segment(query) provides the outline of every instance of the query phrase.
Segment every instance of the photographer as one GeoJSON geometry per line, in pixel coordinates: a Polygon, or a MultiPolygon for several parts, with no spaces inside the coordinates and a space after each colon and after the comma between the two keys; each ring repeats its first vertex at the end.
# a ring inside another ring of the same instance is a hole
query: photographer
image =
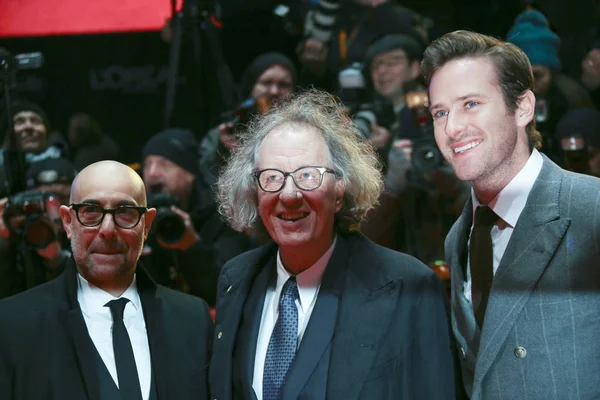
{"type": "Polygon", "coordinates": [[[576,108],[567,112],[558,122],[555,134],[556,138],[561,142],[562,162],[567,170],[600,177],[600,111],[594,108],[576,108]]]}
{"type": "MultiPolygon", "coordinates": [[[[24,100],[14,100],[11,106],[11,116],[3,115],[2,120],[2,132],[4,135],[4,143],[7,141],[8,124],[12,122],[18,148],[25,152],[26,161],[29,163],[49,158],[57,158],[63,156],[66,151],[64,143],[49,143],[49,134],[50,128],[49,121],[43,109],[35,103],[24,100]]],[[[2,167],[2,156],[0,153],[0,167],[2,167]]]]}
{"type": "Polygon", "coordinates": [[[405,35],[388,35],[377,40],[368,48],[366,61],[374,92],[394,103],[395,119],[390,130],[374,123],[367,138],[382,154],[385,167],[385,191],[380,198],[380,205],[371,211],[368,220],[361,227],[366,236],[380,244],[413,255],[429,265],[444,259],[443,246],[445,236],[454,221],[460,213],[469,193],[468,185],[461,182],[440,155],[434,140],[428,109],[426,88],[418,84],[420,62],[423,48],[413,39],[405,35]]]}
{"type": "Polygon", "coordinates": [[[75,168],[70,161],[60,158],[49,158],[31,163],[27,173],[27,185],[29,190],[0,200],[0,298],[18,293],[52,279],[60,274],[64,267],[64,263],[70,254],[70,246],[62,225],[59,214],[59,206],[69,204],[70,186],[76,174],[75,168]]]}
{"type": "Polygon", "coordinates": [[[157,209],[157,214],[142,255],[142,261],[150,274],[159,283],[201,297],[210,304],[214,305],[219,272],[224,262],[249,248],[249,238],[232,230],[222,221],[216,210],[211,189],[199,173],[197,142],[189,130],[169,129],[152,136],[143,149],[143,170],[142,175],[148,195],[148,205],[157,209]]]}
{"type": "Polygon", "coordinates": [[[237,123],[242,126],[251,119],[253,113],[264,112],[270,105],[275,103],[294,91],[296,82],[297,71],[292,61],[281,53],[269,52],[260,55],[247,67],[242,76],[240,87],[240,97],[243,102],[233,113],[234,121],[225,122],[210,130],[203,138],[200,144],[199,151],[200,162],[203,170],[210,173],[209,181],[215,181],[219,170],[222,166],[230,153],[237,145],[235,133],[237,123]]]}

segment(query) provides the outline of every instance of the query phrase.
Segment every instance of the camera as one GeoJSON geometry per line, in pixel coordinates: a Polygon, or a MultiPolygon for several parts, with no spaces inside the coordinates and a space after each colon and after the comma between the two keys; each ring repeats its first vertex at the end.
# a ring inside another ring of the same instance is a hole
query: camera
{"type": "Polygon", "coordinates": [[[231,123],[237,129],[238,126],[247,124],[249,121],[257,115],[263,115],[271,106],[269,99],[263,96],[256,99],[252,98],[247,99],[238,104],[233,110],[227,111],[222,113],[221,117],[224,122],[231,123]]]}
{"type": "Polygon", "coordinates": [[[46,247],[57,239],[52,223],[54,221],[60,220],[59,210],[60,206],[60,199],[55,193],[47,192],[30,191],[17,194],[9,198],[3,213],[3,219],[10,232],[25,241],[26,244],[38,249],[42,249],[46,247]]]}
{"type": "Polygon", "coordinates": [[[587,145],[584,137],[580,135],[575,134],[561,139],[561,149],[563,153],[565,168],[570,171],[586,174],[589,174],[589,157],[587,145]]]}
{"type": "Polygon", "coordinates": [[[373,99],[369,98],[362,69],[362,64],[358,63],[354,63],[339,72],[338,78],[340,90],[339,95],[340,99],[348,110],[350,115],[364,137],[369,137],[371,134],[371,126],[374,124],[390,129],[395,121],[395,117],[393,105],[390,101],[382,98],[377,98],[373,99]]]}
{"type": "Polygon", "coordinates": [[[413,140],[412,161],[413,169],[420,174],[428,174],[434,171],[440,167],[443,161],[443,157],[436,143],[433,128],[432,120],[428,110],[429,104],[427,90],[416,82],[409,82],[404,87],[406,107],[411,110],[413,118],[415,118],[420,130],[420,136],[413,140]]]}
{"type": "Polygon", "coordinates": [[[171,206],[177,206],[178,201],[176,197],[167,193],[157,192],[148,196],[148,207],[157,209],[153,226],[153,230],[158,238],[168,243],[178,243],[182,238],[185,231],[185,224],[182,218],[171,210],[171,206]]]}

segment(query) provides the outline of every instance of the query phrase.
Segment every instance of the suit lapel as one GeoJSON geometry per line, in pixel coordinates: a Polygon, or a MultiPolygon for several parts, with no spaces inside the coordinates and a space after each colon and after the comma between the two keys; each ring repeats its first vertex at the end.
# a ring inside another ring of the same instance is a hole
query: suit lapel
{"type": "Polygon", "coordinates": [[[346,240],[339,234],[335,249],[324,273],[317,299],[303,338],[283,389],[282,399],[297,399],[322,357],[333,337],[339,300],[343,286],[344,271],[348,263],[348,246],[346,240]]]}
{"type": "MultiPolygon", "coordinates": [[[[453,234],[454,242],[450,243],[446,246],[446,250],[449,255],[448,261],[450,266],[452,290],[451,301],[454,312],[452,314],[452,324],[454,333],[462,348],[468,348],[467,342],[466,338],[472,338],[478,334],[478,330],[475,318],[473,312],[472,305],[464,295],[464,284],[466,280],[468,240],[472,223],[473,213],[473,207],[472,200],[469,198],[464,208],[461,216],[455,225],[453,234]]],[[[476,355],[477,349],[472,349],[476,355]]]]}
{"type": "Polygon", "coordinates": [[[61,287],[59,295],[66,296],[68,307],[63,313],[64,323],[66,327],[65,332],[69,335],[74,347],[75,355],[85,388],[88,400],[99,400],[100,393],[98,379],[98,373],[97,369],[94,345],[89,335],[77,298],[77,273],[72,257],[67,264],[65,272],[62,276],[55,279],[62,279],[64,282],[64,291],[61,287]]]}
{"type": "Polygon", "coordinates": [[[156,286],[146,274],[142,267],[138,266],[137,271],[137,286],[143,310],[146,327],[152,366],[152,380],[155,382],[157,395],[158,399],[168,399],[170,391],[168,386],[168,382],[176,382],[178,377],[169,378],[171,372],[168,348],[167,344],[168,342],[164,329],[163,314],[164,316],[162,300],[156,297],[156,286]]]}
{"type": "Polygon", "coordinates": [[[531,192],[526,205],[518,221],[494,278],[484,324],[482,331],[476,368],[475,385],[481,382],[503,345],[505,340],[561,242],[570,224],[570,219],[560,219],[559,210],[559,201],[562,171],[545,157],[544,164],[531,192]]]}
{"type": "Polygon", "coordinates": [[[243,263],[224,273],[220,279],[219,288],[227,291],[219,296],[217,307],[217,321],[210,372],[211,392],[218,394],[217,398],[231,399],[233,356],[233,351],[240,322],[243,312],[245,303],[253,283],[254,278],[276,250],[276,246],[268,245],[255,250],[255,254],[243,263]]]}
{"type": "Polygon", "coordinates": [[[345,280],[339,307],[337,322],[333,339],[330,365],[327,389],[327,398],[343,400],[356,397],[360,391],[377,355],[382,338],[386,331],[382,325],[382,321],[390,321],[397,304],[397,299],[402,288],[400,283],[378,273],[376,260],[372,259],[373,251],[367,247],[372,245],[362,236],[352,235],[347,240],[348,267],[342,276],[345,280]]]}

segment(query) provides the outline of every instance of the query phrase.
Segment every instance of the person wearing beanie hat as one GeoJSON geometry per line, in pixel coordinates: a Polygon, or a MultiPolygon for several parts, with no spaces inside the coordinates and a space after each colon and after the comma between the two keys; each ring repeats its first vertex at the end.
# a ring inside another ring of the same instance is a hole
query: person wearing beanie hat
{"type": "Polygon", "coordinates": [[[519,47],[527,56],[531,64],[534,81],[533,92],[536,98],[536,120],[537,128],[544,137],[542,151],[555,160],[560,159],[560,149],[552,135],[561,116],[571,109],[581,107],[589,107],[593,104],[589,93],[577,82],[561,73],[561,63],[559,57],[560,38],[550,28],[547,18],[539,11],[535,9],[529,9],[520,14],[507,34],[507,41],[519,47]]]}
{"type": "Polygon", "coordinates": [[[267,96],[271,102],[276,102],[293,91],[296,81],[297,75],[297,71],[295,66],[291,60],[283,54],[275,52],[268,52],[260,55],[253,60],[243,73],[240,85],[240,91],[241,101],[250,98],[256,99],[262,96],[267,96]]]}
{"type": "Polygon", "coordinates": [[[142,151],[143,161],[142,176],[148,197],[148,204],[157,208],[158,212],[143,253],[142,260],[148,271],[156,282],[201,297],[210,304],[214,304],[216,294],[218,273],[225,261],[249,248],[249,238],[234,231],[225,225],[216,209],[212,190],[200,170],[198,160],[197,140],[189,130],[171,128],[158,133],[151,137],[143,147],[142,151]],[[177,233],[168,226],[174,227],[178,224],[182,230],[177,233]],[[179,219],[179,224],[167,222],[163,225],[163,221],[173,221],[179,219]],[[162,228],[174,232],[167,236],[162,228]],[[170,220],[162,217],[170,213],[170,220]]]}
{"type": "MultiPolygon", "coordinates": [[[[241,78],[239,94],[242,102],[248,104],[248,99],[257,102],[258,112],[263,113],[272,105],[280,101],[294,91],[297,80],[297,70],[293,62],[283,54],[276,52],[267,52],[256,57],[245,70],[241,78]]],[[[210,129],[204,136],[200,142],[198,155],[203,170],[207,171],[210,181],[215,181],[219,170],[231,152],[238,144],[235,135],[236,122],[228,121],[210,129]]]]}
{"type": "Polygon", "coordinates": [[[513,25],[507,33],[507,41],[514,44],[523,50],[528,57],[532,65],[540,65],[545,66],[554,71],[561,71],[561,64],[558,54],[559,54],[560,40],[559,36],[551,30],[547,18],[538,10],[533,9],[524,11],[515,20],[513,25]]]}
{"type": "MultiPolygon", "coordinates": [[[[17,144],[23,151],[38,154],[47,149],[48,145],[48,133],[50,128],[48,119],[43,109],[36,104],[26,100],[16,100],[12,102],[11,111],[12,117],[4,122],[8,123],[12,121],[17,144]]],[[[9,143],[6,134],[8,131],[5,124],[5,144],[9,143]]]]}

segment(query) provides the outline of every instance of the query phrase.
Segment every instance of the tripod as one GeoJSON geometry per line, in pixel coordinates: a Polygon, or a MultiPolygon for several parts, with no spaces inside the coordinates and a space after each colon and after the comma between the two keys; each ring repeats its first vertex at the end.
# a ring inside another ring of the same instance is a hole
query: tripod
{"type": "MultiPolygon", "coordinates": [[[[195,68],[193,73],[199,79],[196,79],[198,93],[202,95],[202,83],[203,38],[208,43],[209,55],[215,68],[221,100],[226,109],[232,109],[236,102],[235,91],[230,70],[225,61],[222,48],[216,30],[215,5],[207,0],[184,0],[181,11],[176,11],[176,0],[171,0],[172,17],[171,22],[172,36],[169,57],[169,64],[167,85],[164,118],[165,128],[171,127],[173,116],[181,59],[183,38],[186,31],[191,31],[192,53],[195,68]]],[[[206,97],[211,98],[210,93],[206,93],[206,97]]],[[[210,101],[209,106],[217,103],[210,101]]]]}

